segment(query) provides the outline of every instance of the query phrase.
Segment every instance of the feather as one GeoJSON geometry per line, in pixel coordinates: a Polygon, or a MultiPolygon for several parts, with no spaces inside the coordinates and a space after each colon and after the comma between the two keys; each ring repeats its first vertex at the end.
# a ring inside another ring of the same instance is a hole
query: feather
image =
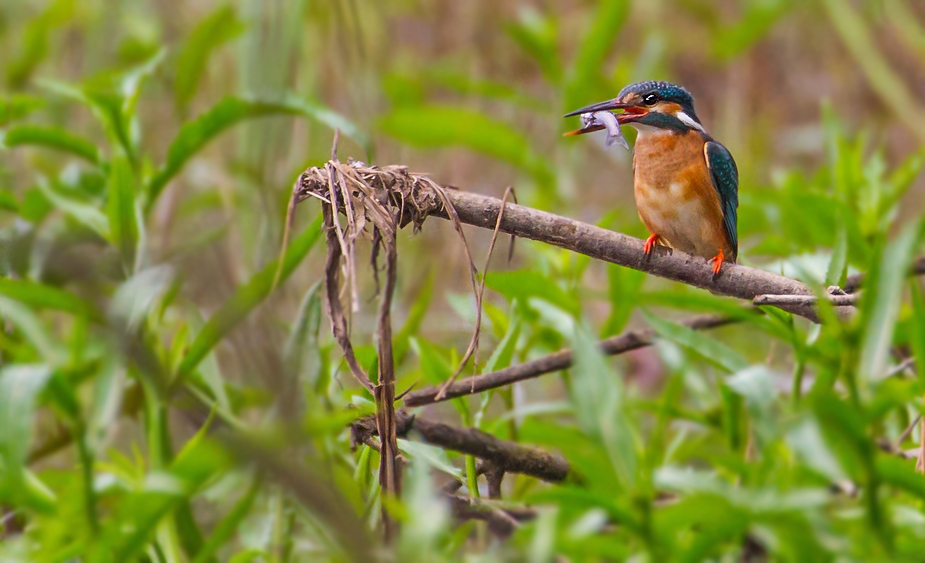
{"type": "Polygon", "coordinates": [[[719,197],[723,214],[723,220],[727,238],[733,251],[732,256],[728,257],[734,262],[736,260],[738,248],[737,239],[738,176],[737,168],[734,159],[726,148],[716,141],[708,141],[704,146],[704,153],[714,186],[719,197]]]}

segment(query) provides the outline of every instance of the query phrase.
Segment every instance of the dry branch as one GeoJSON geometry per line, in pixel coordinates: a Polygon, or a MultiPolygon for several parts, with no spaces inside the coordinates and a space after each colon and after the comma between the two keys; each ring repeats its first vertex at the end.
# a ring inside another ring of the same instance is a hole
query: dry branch
{"type": "MultiPolygon", "coordinates": [[[[708,290],[714,293],[752,301],[758,295],[813,295],[812,290],[799,281],[766,271],[735,264],[724,264],[720,275],[714,277],[711,266],[706,260],[678,251],[661,248],[651,255],[644,255],[642,240],[546,212],[514,204],[506,204],[500,223],[500,231],[516,236],[547,243],[595,258],[708,290]]],[[[462,223],[493,230],[501,211],[502,201],[496,198],[460,191],[439,185],[425,175],[409,173],[405,167],[395,166],[372,168],[353,163],[348,167],[338,163],[340,169],[353,176],[355,184],[367,186],[365,191],[381,202],[398,201],[402,203],[402,225],[413,222],[417,230],[428,215],[449,219],[444,195],[462,223]]],[[[294,196],[299,199],[328,194],[328,169],[310,168],[300,176],[294,196]]],[[[818,323],[819,319],[811,305],[781,305],[780,308],[818,323]]],[[[840,316],[849,315],[850,307],[837,307],[840,316]]]]}
{"type": "MultiPolygon", "coordinates": [[[[396,411],[397,434],[404,438],[414,430],[428,443],[446,449],[473,456],[490,463],[499,470],[509,473],[518,473],[532,476],[548,482],[561,482],[574,476],[567,461],[561,458],[538,449],[503,440],[482,431],[472,428],[460,428],[410,415],[402,411],[396,411]]],[[[377,432],[375,422],[372,417],[357,420],[351,426],[353,444],[361,444],[377,432]]]]}
{"type": "MultiPolygon", "coordinates": [[[[440,387],[432,387],[409,393],[405,398],[405,405],[409,407],[421,406],[466,395],[478,393],[569,368],[573,362],[573,354],[571,350],[565,349],[534,360],[511,366],[498,371],[464,379],[449,386],[439,399],[440,387]]],[[[604,355],[616,355],[651,345],[656,335],[655,331],[651,329],[631,331],[600,341],[598,347],[604,355]]],[[[714,328],[737,321],[733,318],[711,315],[701,315],[680,323],[695,330],[714,328]]]]}

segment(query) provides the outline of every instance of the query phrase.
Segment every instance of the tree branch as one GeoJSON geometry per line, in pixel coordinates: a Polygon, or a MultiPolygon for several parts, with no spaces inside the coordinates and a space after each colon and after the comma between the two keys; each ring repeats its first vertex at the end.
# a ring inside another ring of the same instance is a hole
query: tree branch
{"type": "MultiPolygon", "coordinates": [[[[482,431],[472,428],[460,428],[410,415],[403,411],[396,411],[397,435],[405,438],[414,430],[429,444],[477,457],[494,465],[497,469],[505,472],[529,475],[548,482],[561,482],[567,479],[577,478],[566,460],[538,449],[503,440],[482,431]]],[[[354,445],[364,443],[368,437],[377,434],[375,420],[371,417],[366,417],[351,424],[352,441],[354,445]]]]}
{"type": "MultiPolygon", "coordinates": [[[[573,360],[573,353],[569,348],[531,361],[511,366],[495,372],[467,378],[450,385],[440,399],[436,398],[441,387],[431,387],[407,394],[405,398],[405,406],[410,407],[421,406],[466,395],[479,393],[571,367],[573,360]]],[[[600,341],[597,345],[604,355],[616,355],[651,345],[656,335],[655,331],[651,329],[626,332],[600,341]]],[[[737,319],[714,315],[700,315],[681,322],[683,325],[696,330],[713,328],[736,322],[737,319]]]]}
{"type": "MultiPolygon", "coordinates": [[[[500,230],[511,235],[547,243],[595,258],[708,290],[714,293],[751,301],[759,295],[813,295],[811,289],[799,281],[758,269],[727,263],[718,276],[713,275],[711,266],[706,260],[675,250],[660,248],[651,255],[644,254],[641,240],[571,219],[508,202],[500,222],[500,230]]],[[[395,166],[368,168],[355,163],[348,166],[338,165],[354,177],[350,180],[364,186],[364,191],[375,194],[377,200],[385,202],[402,202],[402,225],[412,221],[417,229],[427,216],[449,217],[442,197],[448,198],[461,222],[491,230],[498,222],[502,200],[441,186],[426,176],[409,173],[405,167],[395,166]]],[[[296,185],[296,197],[300,199],[327,193],[328,172],[320,168],[312,168],[303,173],[296,185]]],[[[812,306],[787,304],[780,308],[819,323],[819,319],[812,306]]],[[[851,307],[837,307],[837,313],[845,318],[850,314],[851,307]]]]}

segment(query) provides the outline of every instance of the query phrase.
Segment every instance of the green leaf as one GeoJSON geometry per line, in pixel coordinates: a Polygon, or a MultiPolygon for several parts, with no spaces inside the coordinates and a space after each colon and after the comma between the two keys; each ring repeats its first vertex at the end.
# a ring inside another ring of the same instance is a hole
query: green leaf
{"type": "Polygon", "coordinates": [[[402,439],[398,439],[399,450],[413,458],[420,458],[427,462],[428,466],[441,471],[458,479],[463,479],[464,476],[462,470],[454,466],[451,462],[445,450],[441,448],[423,443],[402,439]]]}
{"type": "Polygon", "coordinates": [[[184,124],[170,145],[165,163],[161,166],[148,183],[146,207],[150,208],[173,177],[181,170],[185,163],[221,132],[243,120],[279,115],[296,115],[308,117],[335,129],[352,138],[368,149],[368,142],[364,134],[351,122],[344,117],[319,104],[291,95],[286,95],[277,100],[265,100],[228,97],[197,118],[184,124]]]}
{"type": "MultiPolygon", "coordinates": [[[[925,358],[925,299],[921,287],[916,279],[910,284],[912,297],[912,310],[910,332],[911,347],[913,352],[913,356],[920,362],[925,358]]],[[[925,389],[925,369],[916,369],[918,380],[925,389]]]]}
{"type": "Polygon", "coordinates": [[[517,302],[511,304],[512,313],[510,322],[508,324],[508,329],[500,342],[490,356],[483,369],[484,374],[508,367],[511,362],[520,336],[522,324],[520,316],[517,313],[517,302]]]}
{"type": "Polygon", "coordinates": [[[925,480],[922,475],[915,470],[915,461],[907,460],[894,456],[881,454],[876,457],[875,466],[877,472],[884,482],[907,492],[917,497],[921,500],[925,500],[925,480]]]}
{"type": "Polygon", "coordinates": [[[525,302],[534,297],[541,299],[565,311],[575,315],[580,311],[580,306],[576,299],[547,277],[534,271],[526,270],[509,272],[491,272],[487,274],[486,281],[487,287],[501,294],[511,302],[515,299],[525,302]]]}
{"type": "Polygon", "coordinates": [[[680,345],[709,362],[731,373],[745,370],[750,364],[741,354],[723,343],[703,333],[678,324],[666,321],[644,310],[643,315],[652,328],[662,336],[680,345]]]}
{"type": "Polygon", "coordinates": [[[103,238],[108,240],[110,236],[110,230],[107,216],[94,205],[85,201],[65,195],[51,185],[43,178],[38,179],[37,186],[41,192],[55,207],[75,220],[93,231],[103,238]]]}
{"type": "Polygon", "coordinates": [[[518,130],[507,124],[478,113],[452,106],[427,105],[429,106],[401,107],[379,119],[378,125],[384,132],[412,146],[426,148],[460,146],[510,163],[529,175],[544,188],[550,188],[554,176],[548,160],[541,158],[533,151],[529,139],[518,130]]]}
{"type": "Polygon", "coordinates": [[[244,24],[237,18],[233,9],[229,6],[223,6],[198,23],[181,46],[177,57],[174,90],[175,101],[178,108],[185,108],[195,95],[200,79],[205,73],[207,62],[213,51],[223,44],[239,36],[245,29],[244,24]]]}
{"type": "Polygon", "coordinates": [[[96,165],[100,165],[102,161],[99,151],[95,145],[89,141],[73,134],[64,129],[53,127],[30,125],[18,125],[0,133],[0,148],[10,148],[28,146],[37,146],[59,150],[82,158],[96,165]]]}
{"type": "MultiPolygon", "coordinates": [[[[239,287],[209,320],[196,337],[178,370],[180,377],[191,373],[220,340],[270,294],[273,288],[277,265],[277,260],[269,263],[246,284],[239,287]]],[[[302,233],[292,241],[284,256],[278,285],[285,281],[293,271],[302,261],[321,236],[321,219],[320,215],[302,233]]]]}
{"type": "Polygon", "coordinates": [[[61,353],[42,323],[36,314],[22,303],[0,295],[0,317],[16,326],[35,348],[44,362],[53,365],[58,365],[63,359],[61,353]]]}
{"type": "Polygon", "coordinates": [[[0,433],[0,458],[3,462],[2,483],[4,496],[17,504],[23,502],[24,466],[32,438],[35,404],[38,396],[51,376],[51,371],[47,365],[8,365],[0,369],[0,424],[4,431],[0,433]]]}
{"type": "Polygon", "coordinates": [[[902,290],[905,284],[908,270],[919,240],[921,228],[920,223],[914,223],[907,226],[895,240],[889,244],[883,253],[880,262],[871,274],[871,283],[867,291],[862,307],[864,322],[864,337],[862,345],[859,372],[862,381],[869,381],[882,377],[886,372],[889,360],[893,334],[899,313],[902,290]]]}
{"type": "Polygon", "coordinates": [[[34,309],[48,309],[66,312],[78,316],[97,317],[98,314],[90,303],[69,292],[50,286],[28,280],[0,277],[0,294],[20,302],[34,309]]]}
{"type": "Polygon", "coordinates": [[[825,281],[826,287],[841,285],[847,264],[848,252],[848,238],[847,231],[842,223],[838,229],[837,239],[832,254],[826,274],[825,281]]]}
{"type": "Polygon", "coordinates": [[[136,163],[137,155],[137,149],[133,140],[131,123],[133,119],[122,111],[125,101],[122,95],[106,90],[95,90],[89,87],[84,88],[63,82],[51,80],[44,80],[39,83],[48,90],[76,101],[88,107],[96,119],[103,127],[110,142],[122,149],[132,163],[136,163]]]}
{"type": "Polygon", "coordinates": [[[13,121],[18,120],[43,107],[46,103],[41,98],[25,95],[18,94],[14,95],[0,95],[0,127],[4,127],[13,121]]]}
{"type": "Polygon", "coordinates": [[[320,379],[323,366],[319,347],[319,335],[321,319],[321,305],[320,292],[323,282],[318,280],[308,291],[303,298],[283,348],[283,358],[286,368],[284,375],[286,385],[285,390],[293,394],[293,397],[301,397],[301,390],[297,382],[303,381],[307,392],[322,391],[315,386],[320,379]]]}
{"type": "Polygon", "coordinates": [[[136,189],[134,176],[128,159],[123,156],[118,156],[112,160],[109,172],[107,206],[107,212],[110,231],[110,241],[118,250],[128,271],[133,271],[140,230],[139,225],[140,221],[139,212],[136,207],[135,200],[136,189]]]}
{"type": "Polygon", "coordinates": [[[625,413],[625,397],[620,378],[615,374],[596,346],[596,342],[590,331],[582,325],[576,325],[573,347],[575,360],[571,382],[571,398],[579,424],[586,434],[597,439],[605,449],[612,464],[617,478],[624,488],[631,490],[636,479],[637,455],[636,435],[625,413]]]}

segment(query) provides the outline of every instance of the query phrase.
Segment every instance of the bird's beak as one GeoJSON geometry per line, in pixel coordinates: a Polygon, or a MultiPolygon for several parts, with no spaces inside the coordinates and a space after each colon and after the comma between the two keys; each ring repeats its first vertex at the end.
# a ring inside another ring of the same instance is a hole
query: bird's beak
{"type": "MultiPolygon", "coordinates": [[[[624,113],[616,115],[619,125],[624,125],[638,120],[648,114],[648,110],[641,106],[619,102],[616,100],[610,100],[591,105],[568,113],[563,117],[568,117],[601,111],[609,111],[623,109],[624,113]]],[[[600,126],[593,126],[569,132],[565,135],[577,135],[597,131],[604,128],[600,126]]]]}

